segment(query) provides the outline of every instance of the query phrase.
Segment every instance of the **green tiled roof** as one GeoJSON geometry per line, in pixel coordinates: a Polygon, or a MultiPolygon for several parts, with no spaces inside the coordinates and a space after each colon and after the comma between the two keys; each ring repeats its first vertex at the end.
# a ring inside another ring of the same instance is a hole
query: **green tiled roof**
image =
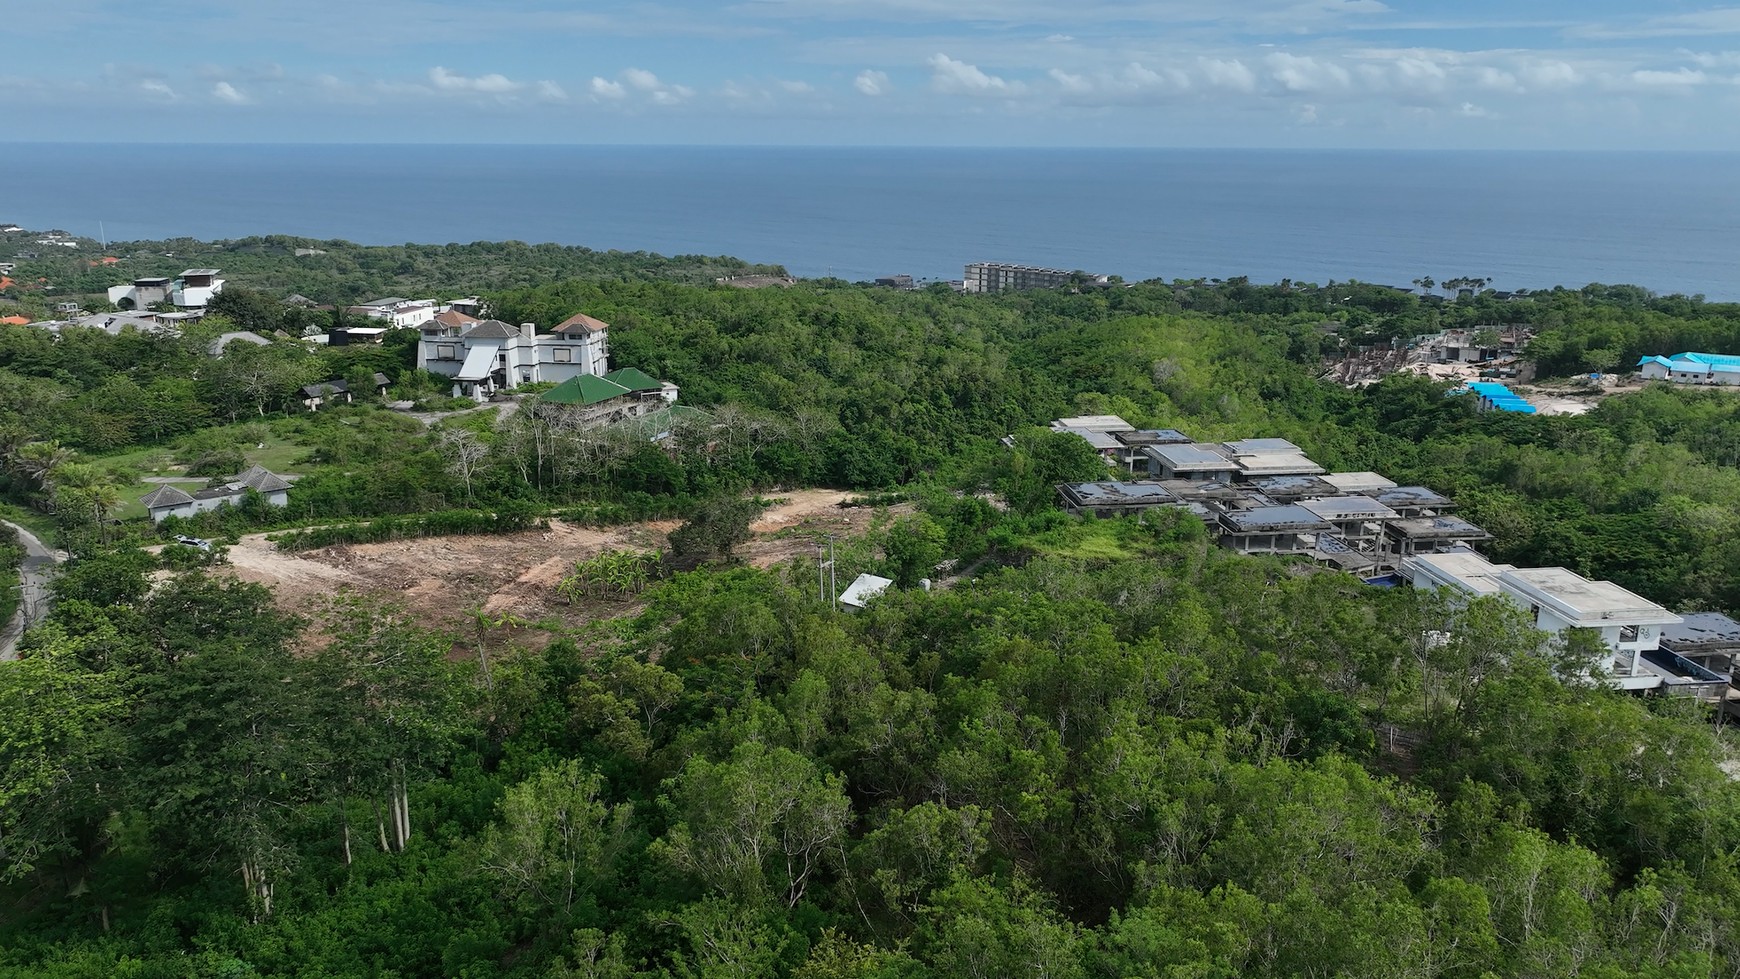
{"type": "Polygon", "coordinates": [[[580,375],[563,382],[541,395],[540,400],[546,403],[589,406],[631,393],[629,388],[602,377],[591,375],[580,375]]]}
{"type": "Polygon", "coordinates": [[[621,385],[632,391],[658,390],[662,388],[661,382],[638,369],[633,367],[624,367],[609,372],[602,376],[606,379],[621,385]]]}

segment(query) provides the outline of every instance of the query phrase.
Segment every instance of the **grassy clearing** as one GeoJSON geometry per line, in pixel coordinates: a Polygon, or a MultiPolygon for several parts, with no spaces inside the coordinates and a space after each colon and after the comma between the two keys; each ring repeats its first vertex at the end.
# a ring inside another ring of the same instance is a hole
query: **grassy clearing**
{"type": "Polygon", "coordinates": [[[1041,554],[1083,560],[1119,560],[1138,557],[1152,549],[1153,540],[1132,521],[1104,521],[1084,520],[1042,532],[1029,538],[1025,543],[1041,554]]]}
{"type": "MultiPolygon", "coordinates": [[[[116,454],[90,458],[90,462],[111,471],[136,474],[137,478],[123,484],[119,489],[123,504],[115,514],[118,519],[144,518],[148,514],[139,500],[163,484],[145,481],[147,477],[173,478],[177,487],[189,492],[205,488],[208,478],[186,476],[184,467],[176,462],[175,447],[159,445],[139,448],[116,454]]],[[[248,465],[260,465],[276,473],[293,472],[309,451],[309,447],[273,429],[261,439],[259,421],[238,423],[209,430],[219,436],[229,435],[242,451],[248,465]]]]}
{"type": "Polygon", "coordinates": [[[55,524],[53,517],[49,514],[12,504],[0,504],[0,518],[19,524],[29,530],[49,546],[54,546],[55,524]]]}

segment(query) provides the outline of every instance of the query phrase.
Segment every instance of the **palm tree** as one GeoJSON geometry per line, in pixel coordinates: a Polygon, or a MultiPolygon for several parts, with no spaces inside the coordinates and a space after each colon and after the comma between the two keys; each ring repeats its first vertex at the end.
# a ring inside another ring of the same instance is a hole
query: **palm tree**
{"type": "Polygon", "coordinates": [[[43,490],[48,491],[53,483],[55,471],[72,462],[76,455],[75,450],[63,446],[57,441],[39,441],[26,443],[18,447],[15,454],[19,468],[43,490]]]}

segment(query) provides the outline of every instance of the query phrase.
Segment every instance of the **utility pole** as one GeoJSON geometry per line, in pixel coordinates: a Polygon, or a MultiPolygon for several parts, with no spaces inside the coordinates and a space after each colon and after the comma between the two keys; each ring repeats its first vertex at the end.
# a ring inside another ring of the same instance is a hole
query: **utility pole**
{"type": "Polygon", "coordinates": [[[818,543],[818,583],[821,601],[831,607],[837,606],[838,597],[835,567],[834,538],[829,534],[825,539],[825,543],[818,543]]]}

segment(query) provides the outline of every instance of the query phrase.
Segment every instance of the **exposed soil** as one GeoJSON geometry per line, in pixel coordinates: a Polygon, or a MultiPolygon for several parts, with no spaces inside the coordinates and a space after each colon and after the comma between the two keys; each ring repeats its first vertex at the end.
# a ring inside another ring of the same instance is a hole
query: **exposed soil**
{"type": "MultiPolygon", "coordinates": [[[[497,536],[455,536],[333,547],[295,553],[280,552],[264,535],[248,535],[228,550],[235,577],[271,586],[284,607],[305,611],[323,597],[344,589],[394,598],[424,625],[460,630],[471,628],[471,610],[480,607],[493,616],[512,615],[531,623],[555,617],[571,625],[632,611],[633,602],[600,601],[572,607],[554,592],[558,582],[572,571],[574,563],[611,549],[662,549],[678,521],[655,521],[608,528],[581,527],[556,520],[548,530],[497,536]]],[[[773,496],[779,501],[750,526],[756,538],[739,548],[738,557],[760,568],[815,551],[815,540],[828,532],[840,536],[865,532],[875,511],[838,506],[852,494],[828,490],[801,490],[773,496]]]]}

